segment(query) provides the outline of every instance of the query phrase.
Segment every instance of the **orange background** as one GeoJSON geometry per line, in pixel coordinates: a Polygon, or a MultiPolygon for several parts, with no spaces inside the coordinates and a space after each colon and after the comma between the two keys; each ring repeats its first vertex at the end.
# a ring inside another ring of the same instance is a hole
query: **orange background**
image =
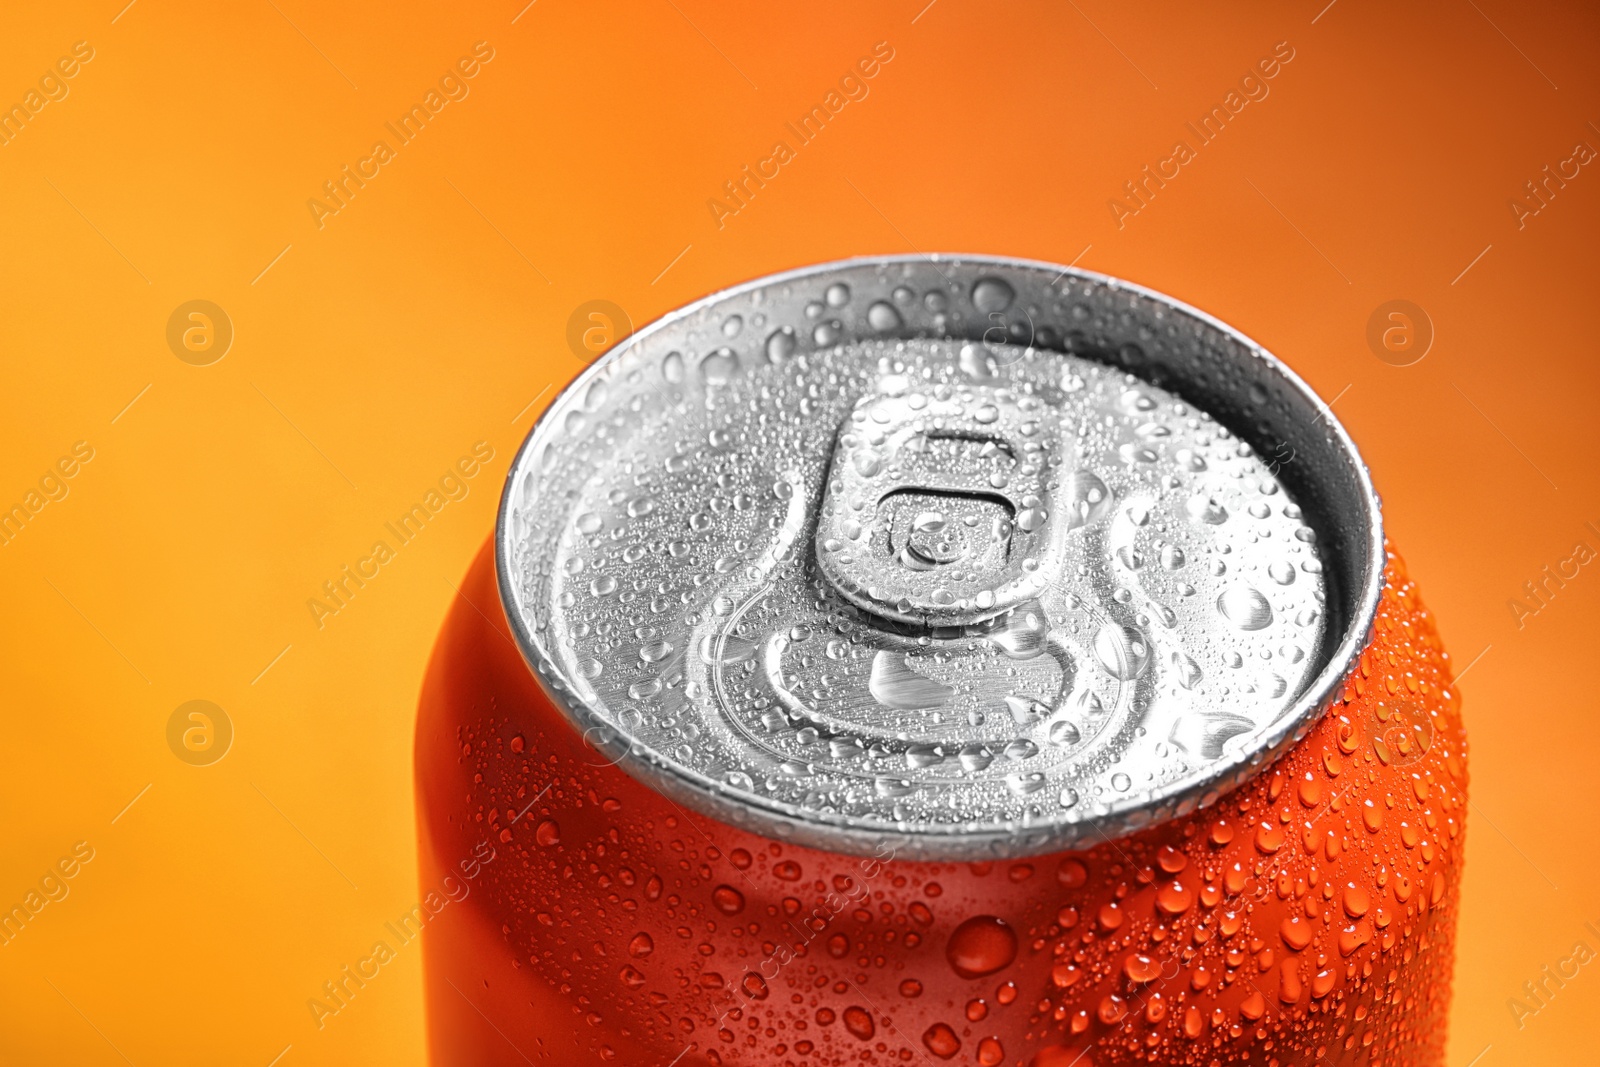
{"type": "Polygon", "coordinates": [[[34,1064],[421,1064],[421,955],[408,949],[319,1032],[305,1003],[417,900],[410,734],[422,670],[455,586],[492,524],[499,479],[539,410],[582,363],[565,341],[569,314],[591,298],[614,300],[639,325],[702,294],[770,271],[851,255],[957,249],[1072,262],[1169,292],[1230,322],[1281,355],[1331,401],[1374,467],[1388,521],[1465,675],[1473,786],[1450,1064],[1574,1063],[1594,1055],[1600,968],[1587,967],[1519,1027],[1506,1003],[1600,924],[1595,656],[1600,579],[1587,565],[1521,626],[1506,603],[1583,541],[1600,550],[1593,311],[1600,180],[1588,165],[1520,228],[1507,202],[1581,141],[1600,148],[1596,16],[1574,4],[1532,10],[1498,0],[1409,5],[1317,0],[1203,11],[1177,4],[812,3],[782,10],[690,0],[348,6],[277,0],[213,6],[112,0],[8,9],[0,39],[0,103],[19,101],[77,40],[95,55],[1,152],[0,507],[21,503],[55,461],[86,440],[95,455],[0,551],[6,710],[0,753],[0,908],[18,903],[79,840],[95,854],[0,954],[0,1060],[34,1064]],[[487,468],[320,630],[305,604],[481,440],[494,449],[487,468]],[[320,230],[306,205],[480,40],[495,50],[469,86],[320,230]],[[720,229],[705,204],[883,40],[895,56],[819,136],[720,229]],[[1295,51],[1269,88],[1119,230],[1109,203],[1282,41],[1295,51]],[[192,298],[221,305],[236,331],[226,357],[206,367],[180,362],[165,340],[168,315],[192,298]],[[1425,308],[1437,336],[1422,362],[1396,368],[1368,349],[1368,315],[1396,297],[1425,308]],[[219,763],[187,766],[167,747],[168,716],[193,698],[222,706],[237,734],[219,763]]]}

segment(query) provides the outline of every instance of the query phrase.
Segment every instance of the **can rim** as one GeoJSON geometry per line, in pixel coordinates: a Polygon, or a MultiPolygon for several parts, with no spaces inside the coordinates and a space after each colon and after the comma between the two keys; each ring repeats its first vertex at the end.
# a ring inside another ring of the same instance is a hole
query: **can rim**
{"type": "MultiPolygon", "coordinates": [[[[1355,517],[1366,531],[1358,567],[1359,589],[1345,596],[1351,610],[1323,665],[1294,702],[1258,734],[1255,748],[1211,763],[1170,785],[1167,795],[1171,810],[1159,820],[1136,806],[1108,811],[1108,825],[1085,821],[1103,841],[1209,806],[1281,756],[1329,711],[1347,675],[1371,639],[1385,579],[1386,550],[1381,502],[1359,448],[1328,405],[1285,361],[1241,331],[1193,305],[1143,285],[1095,271],[1028,258],[947,252],[848,257],[765,275],[713,292],[665,313],[617,343],[567,383],[535,420],[507,469],[494,531],[496,576],[501,605],[527,668],[567,722],[580,731],[584,727],[561,694],[553,692],[536,665],[537,645],[518,606],[511,580],[509,524],[514,479],[531,450],[551,433],[552,415],[631,346],[705,309],[753,291],[861,267],[950,263],[1051,275],[1048,288],[1069,277],[1142,297],[1190,318],[1254,354],[1304,403],[1317,411],[1353,481],[1363,514],[1355,517]]],[[[996,827],[982,834],[965,827],[935,824],[913,833],[874,827],[870,832],[839,817],[812,811],[803,816],[754,796],[728,797],[726,788],[707,776],[685,769],[652,750],[642,760],[632,746],[616,765],[670,799],[683,799],[703,813],[772,837],[835,851],[877,855],[907,854],[930,860],[963,860],[1048,854],[1077,847],[1088,834],[1039,833],[1039,827],[996,827]]],[[[1217,412],[1204,408],[1222,424],[1240,430],[1217,412]]],[[[1330,588],[1330,600],[1342,594],[1330,588]]]]}

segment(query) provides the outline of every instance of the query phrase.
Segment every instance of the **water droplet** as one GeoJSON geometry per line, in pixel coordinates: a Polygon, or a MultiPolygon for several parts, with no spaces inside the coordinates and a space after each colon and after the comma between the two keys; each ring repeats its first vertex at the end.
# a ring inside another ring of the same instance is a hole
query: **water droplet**
{"type": "Polygon", "coordinates": [[[647,957],[653,952],[654,946],[653,940],[648,933],[640,932],[629,942],[628,950],[631,955],[637,958],[647,957]]]}
{"type": "Polygon", "coordinates": [[[1193,901],[1194,896],[1193,891],[1179,882],[1175,881],[1160,889],[1157,895],[1157,906],[1167,914],[1175,916],[1181,914],[1189,908],[1193,901]]]}
{"type": "Polygon", "coordinates": [[[702,642],[700,648],[700,656],[706,663],[727,667],[745,662],[755,657],[760,647],[755,641],[730,633],[723,635],[709,633],[702,642]]]}
{"type": "Polygon", "coordinates": [[[869,1040],[875,1035],[875,1025],[872,1014],[862,1007],[853,1005],[843,1009],[842,1018],[846,1029],[854,1036],[863,1041],[869,1040]]]}
{"type": "Polygon", "coordinates": [[[929,1027],[922,1036],[922,1041],[929,1051],[943,1059],[950,1059],[961,1049],[961,1041],[952,1028],[943,1022],[938,1022],[929,1027]]]}
{"type": "Polygon", "coordinates": [[[1113,501],[1112,495],[1104,481],[1090,471],[1079,470],[1068,479],[1065,495],[1069,530],[1092,524],[1104,516],[1111,508],[1113,501]]]}
{"type": "Polygon", "coordinates": [[[560,843],[560,827],[555,821],[547,819],[537,824],[535,831],[535,840],[540,847],[550,848],[560,843]]]}
{"type": "Polygon", "coordinates": [[[1030,726],[1049,714],[1049,707],[1036,700],[1014,696],[1006,696],[1005,702],[1015,723],[1019,726],[1030,726]]]}
{"type": "Polygon", "coordinates": [[[1218,598],[1217,607],[1221,615],[1241,630],[1254,631],[1263,629],[1270,625],[1273,619],[1273,612],[1265,596],[1251,586],[1236,584],[1226,589],[1218,598]]]}
{"type": "Polygon", "coordinates": [[[857,472],[863,477],[870,478],[878,474],[882,466],[882,458],[876,451],[869,449],[862,449],[854,453],[852,457],[852,464],[857,472]]]}
{"type": "Polygon", "coordinates": [[[1358,919],[1365,915],[1370,907],[1370,895],[1366,889],[1353,883],[1348,883],[1343,896],[1343,906],[1346,913],[1351,919],[1358,919]]]}
{"type": "Polygon", "coordinates": [[[684,362],[680,352],[671,351],[662,359],[661,370],[663,378],[671,384],[681,383],[684,377],[684,362]]]}
{"type": "Polygon", "coordinates": [[[1141,675],[1148,665],[1150,658],[1150,644],[1145,635],[1136,628],[1107,622],[1095,636],[1093,647],[1096,658],[1104,669],[1115,678],[1121,681],[1130,681],[1141,675]]]}
{"type": "Polygon", "coordinates": [[[826,289],[824,298],[829,307],[836,308],[842,307],[849,303],[852,294],[849,286],[842,282],[835,282],[826,289]]]}
{"type": "Polygon", "coordinates": [[[718,910],[727,915],[734,915],[742,911],[745,905],[745,898],[740,891],[724,884],[716,887],[712,893],[712,902],[718,910]]]}
{"type": "Polygon", "coordinates": [[[829,346],[838,342],[843,332],[840,323],[836,320],[829,320],[817,324],[812,331],[813,341],[819,346],[829,346]]]}
{"type": "Polygon", "coordinates": [[[1136,953],[1128,956],[1124,961],[1124,972],[1131,982],[1145,984],[1153,981],[1161,975],[1161,966],[1153,957],[1136,953]]]}
{"type": "Polygon", "coordinates": [[[1069,857],[1062,860],[1058,866],[1057,873],[1058,882],[1065,888],[1070,889],[1082,888],[1087,882],[1089,873],[1085,863],[1075,858],[1069,857]]]}
{"type": "Polygon", "coordinates": [[[1049,739],[1052,743],[1063,746],[1069,746],[1077,743],[1081,738],[1081,734],[1078,728],[1070,720],[1062,719],[1051,724],[1048,733],[1049,739]]]}
{"type": "Polygon", "coordinates": [[[869,680],[869,692],[883,706],[899,710],[936,707],[944,705],[955,692],[951,687],[917,672],[908,665],[904,654],[880,650],[875,656],[869,680]]]}
{"type": "Polygon", "coordinates": [[[1175,675],[1180,685],[1187,690],[1191,690],[1202,680],[1202,671],[1198,664],[1189,656],[1180,650],[1174,649],[1170,655],[1170,661],[1175,675]]]}
{"type": "Polygon", "coordinates": [[[1186,512],[1193,520],[1212,525],[1219,525],[1225,522],[1228,517],[1227,509],[1213,496],[1196,496],[1190,498],[1185,505],[1186,512]]]}
{"type": "Polygon", "coordinates": [[[1011,305],[1015,296],[1015,291],[1009,283],[997,277],[986,277],[977,281],[973,288],[971,296],[974,306],[985,314],[1006,311],[1011,305]]]}
{"type": "Polygon", "coordinates": [[[867,313],[867,320],[870,327],[879,332],[888,332],[899,328],[903,324],[900,315],[890,303],[883,301],[877,301],[870,306],[867,313]]]}
{"type": "Polygon", "coordinates": [[[990,381],[995,375],[995,362],[986,348],[975,343],[967,343],[962,346],[958,355],[958,365],[961,371],[969,377],[977,381],[990,381]]]}
{"type": "Polygon", "coordinates": [[[1271,578],[1280,585],[1288,586],[1295,581],[1296,573],[1293,564],[1285,561],[1276,561],[1268,565],[1268,573],[1271,578]]]}
{"type": "Polygon", "coordinates": [[[1306,948],[1313,940],[1314,932],[1312,925],[1297,914],[1284,919],[1279,928],[1280,935],[1287,946],[1294,951],[1300,951],[1306,948]]]}
{"type": "Polygon", "coordinates": [[[969,772],[978,772],[987,768],[993,761],[994,755],[986,745],[974,742],[961,748],[959,759],[963,768],[969,772]]]}
{"type": "Polygon", "coordinates": [[[765,344],[765,352],[769,362],[776,364],[791,356],[799,345],[793,329],[787,326],[774,331],[767,337],[765,344]]]}
{"type": "Polygon", "coordinates": [[[702,358],[699,368],[702,376],[709,385],[724,385],[738,373],[739,367],[737,356],[730,348],[720,348],[702,358]]]}
{"type": "Polygon", "coordinates": [[[1008,924],[995,916],[981,915],[967,919],[952,932],[946,948],[946,956],[953,970],[961,977],[971,979],[995,973],[1010,965],[1016,957],[1018,943],[1016,934],[1008,924]]]}

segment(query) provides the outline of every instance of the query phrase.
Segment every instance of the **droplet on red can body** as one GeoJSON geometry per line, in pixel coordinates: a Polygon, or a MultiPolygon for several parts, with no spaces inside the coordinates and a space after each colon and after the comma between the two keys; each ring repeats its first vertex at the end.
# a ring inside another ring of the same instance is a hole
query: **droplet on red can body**
{"type": "Polygon", "coordinates": [[[1179,882],[1175,881],[1159,890],[1156,903],[1161,910],[1169,915],[1176,916],[1181,914],[1189,908],[1193,901],[1193,892],[1179,882]]]}
{"type": "Polygon", "coordinates": [[[950,1059],[961,1049],[961,1043],[959,1038],[950,1026],[941,1022],[932,1025],[924,1033],[922,1037],[923,1044],[935,1055],[943,1059],[950,1059]]]}
{"type": "Polygon", "coordinates": [[[1061,885],[1068,889],[1077,889],[1086,884],[1088,877],[1088,870],[1084,863],[1074,858],[1069,857],[1061,861],[1058,867],[1057,876],[1061,885]]]}
{"type": "Polygon", "coordinates": [[[1343,906],[1346,913],[1351,919],[1358,919],[1366,914],[1370,906],[1370,896],[1366,889],[1351,882],[1346,887],[1343,898],[1343,906]]]}
{"type": "Polygon", "coordinates": [[[1178,874],[1187,866],[1188,860],[1185,854],[1169,845],[1163,845],[1158,849],[1157,861],[1162,870],[1170,874],[1178,874]]]}
{"type": "Polygon", "coordinates": [[[1280,933],[1283,940],[1288,947],[1295,951],[1301,951],[1309,945],[1313,937],[1313,929],[1310,923],[1304,920],[1299,916],[1291,916],[1283,921],[1280,927],[1280,933]]]}
{"type": "Polygon", "coordinates": [[[1141,984],[1145,984],[1153,981],[1161,975],[1161,966],[1156,960],[1149,956],[1140,954],[1132,954],[1125,959],[1123,969],[1130,981],[1141,984]]]}
{"type": "Polygon", "coordinates": [[[745,898],[741,892],[727,885],[719,885],[712,891],[712,901],[716,908],[725,915],[735,915],[742,911],[745,905],[745,898]]]}
{"type": "Polygon", "coordinates": [[[641,958],[649,956],[653,952],[654,946],[653,940],[648,933],[640,932],[630,942],[628,948],[632,956],[641,958]]]}
{"type": "Polygon", "coordinates": [[[1255,846],[1259,851],[1269,854],[1275,853],[1283,846],[1285,839],[1283,828],[1264,822],[1258,827],[1255,837],[1255,846]]]}
{"type": "Polygon", "coordinates": [[[971,918],[959,925],[952,933],[946,948],[947,958],[953,970],[963,978],[976,978],[995,973],[1010,965],[1016,957],[1018,943],[1016,935],[1009,925],[997,917],[984,915],[971,918]]]}
{"type": "Polygon", "coordinates": [[[875,1033],[875,1024],[870,1012],[859,1006],[849,1006],[843,1011],[842,1016],[845,1027],[853,1035],[859,1039],[865,1041],[871,1039],[875,1033]]]}
{"type": "Polygon", "coordinates": [[[535,840],[539,846],[547,848],[557,845],[560,841],[560,827],[555,821],[546,819],[540,822],[535,828],[535,840]]]}

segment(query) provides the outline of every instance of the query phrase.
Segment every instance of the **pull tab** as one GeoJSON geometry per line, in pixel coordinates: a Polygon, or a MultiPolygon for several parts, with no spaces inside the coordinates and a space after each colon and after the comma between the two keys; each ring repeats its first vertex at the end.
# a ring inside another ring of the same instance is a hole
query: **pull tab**
{"type": "Polygon", "coordinates": [[[886,619],[920,625],[959,626],[984,621],[1038,596],[1060,573],[1064,523],[1055,518],[1050,479],[1058,478],[1064,437],[1057,408],[1034,397],[1018,397],[1008,390],[977,385],[941,389],[942,398],[907,391],[902,381],[888,380],[899,395],[878,395],[862,400],[838,433],[816,535],[816,556],[821,571],[847,600],[886,619]]]}

